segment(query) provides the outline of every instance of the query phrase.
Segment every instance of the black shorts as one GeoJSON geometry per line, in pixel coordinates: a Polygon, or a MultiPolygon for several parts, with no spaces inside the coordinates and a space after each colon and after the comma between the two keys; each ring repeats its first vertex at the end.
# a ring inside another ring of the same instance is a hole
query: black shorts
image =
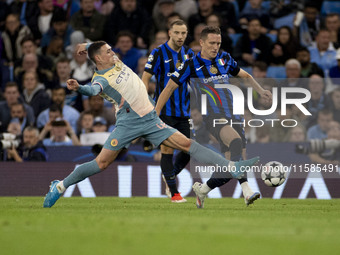
{"type": "Polygon", "coordinates": [[[190,138],[191,134],[189,120],[189,118],[181,117],[177,117],[161,115],[159,116],[162,121],[168,125],[176,129],[187,137],[190,138]]]}
{"type": "MultiPolygon", "coordinates": [[[[216,119],[221,119],[221,117],[219,116],[211,116],[204,118],[204,120],[207,128],[212,135],[216,138],[220,145],[221,152],[224,153],[229,151],[229,147],[223,143],[222,139],[220,137],[220,133],[221,129],[225,126],[229,126],[230,120],[229,118],[223,118],[227,120],[228,120],[228,124],[219,124],[214,127],[214,123],[213,120],[216,119]]],[[[233,124],[232,127],[239,135],[242,141],[243,148],[246,148],[247,141],[246,141],[244,128],[242,124],[233,124]]],[[[240,121],[232,120],[235,122],[242,122],[240,121]]]]}

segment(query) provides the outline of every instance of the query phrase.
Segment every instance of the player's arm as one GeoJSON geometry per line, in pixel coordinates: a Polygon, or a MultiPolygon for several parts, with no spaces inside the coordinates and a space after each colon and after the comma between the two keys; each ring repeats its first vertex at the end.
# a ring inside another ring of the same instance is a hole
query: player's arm
{"type": "Polygon", "coordinates": [[[145,71],[144,71],[142,76],[142,80],[145,86],[147,91],[148,91],[149,83],[150,80],[152,76],[153,75],[149,73],[145,71]]]}
{"type": "Polygon", "coordinates": [[[172,94],[173,94],[174,90],[178,88],[178,84],[176,83],[171,79],[170,79],[167,84],[165,88],[161,93],[158,99],[155,109],[158,115],[160,114],[161,110],[169,99],[172,94]]]}
{"type": "Polygon", "coordinates": [[[243,79],[245,79],[245,85],[249,87],[251,87],[262,97],[267,101],[270,102],[272,101],[272,95],[270,91],[268,90],[264,90],[258,82],[247,72],[241,68],[238,74],[237,73],[237,77],[239,77],[243,79]]]}
{"type": "Polygon", "coordinates": [[[84,95],[89,96],[94,96],[99,94],[103,89],[102,90],[102,85],[98,82],[93,82],[91,86],[87,85],[79,85],[79,83],[74,79],[71,79],[67,80],[67,87],[68,89],[73,91],[77,91],[84,95]]]}

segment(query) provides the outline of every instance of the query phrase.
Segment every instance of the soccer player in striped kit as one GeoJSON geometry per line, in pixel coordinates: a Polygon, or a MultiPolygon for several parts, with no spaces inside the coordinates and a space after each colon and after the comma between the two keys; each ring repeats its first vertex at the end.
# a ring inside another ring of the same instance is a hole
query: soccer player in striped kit
{"type": "MultiPolygon", "coordinates": [[[[154,100],[157,102],[159,96],[168,82],[171,76],[183,62],[194,55],[193,51],[184,45],[188,33],[186,23],[182,20],[176,20],[170,25],[169,34],[169,40],[165,43],[154,49],[149,56],[142,78],[143,81],[147,87],[152,76],[155,75],[157,80],[154,100]]],[[[166,103],[159,116],[166,124],[175,128],[189,138],[190,134],[189,118],[190,116],[190,99],[187,84],[176,89],[173,94],[166,103]]],[[[183,152],[178,153],[173,164],[173,149],[172,149],[161,144],[161,167],[163,175],[168,186],[167,192],[172,202],[187,202],[181,196],[177,189],[176,180],[176,175],[187,165],[190,160],[189,155],[183,152]]]]}
{"type": "MultiPolygon", "coordinates": [[[[271,92],[262,88],[253,78],[252,76],[238,66],[237,62],[226,52],[219,52],[221,41],[221,33],[219,27],[205,27],[202,32],[200,42],[202,49],[197,55],[185,62],[179,67],[179,71],[173,74],[158,100],[156,107],[157,113],[161,112],[165,103],[176,88],[187,84],[190,81],[193,90],[198,94],[197,98],[199,101],[202,90],[212,95],[216,95],[221,106],[217,106],[213,100],[208,100],[208,115],[206,119],[209,130],[220,143],[222,153],[225,153],[226,157],[236,161],[240,160],[245,153],[246,140],[244,134],[244,129],[242,124],[230,126],[226,124],[213,126],[213,120],[223,118],[229,121],[239,122],[243,122],[243,117],[239,115],[233,115],[232,103],[233,99],[229,89],[214,89],[214,84],[229,84],[229,75],[247,79],[246,85],[252,87],[269,103],[272,97],[271,92]]],[[[215,172],[205,184],[201,184],[197,182],[193,185],[193,189],[197,196],[197,208],[203,208],[206,195],[213,189],[222,186],[231,179],[226,178],[222,178],[215,172]]],[[[241,185],[246,205],[250,204],[260,197],[260,193],[252,191],[246,178],[239,179],[241,185]]]]}

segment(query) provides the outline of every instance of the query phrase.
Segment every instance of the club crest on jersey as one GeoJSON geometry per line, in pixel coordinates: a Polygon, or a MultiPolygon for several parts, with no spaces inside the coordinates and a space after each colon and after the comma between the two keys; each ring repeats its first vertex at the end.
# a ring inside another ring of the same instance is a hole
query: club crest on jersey
{"type": "Polygon", "coordinates": [[[176,63],[176,68],[178,69],[182,63],[179,61],[176,63]]]}
{"type": "Polygon", "coordinates": [[[154,58],[154,57],[151,53],[148,58],[148,62],[152,62],[154,58]]]}
{"type": "Polygon", "coordinates": [[[221,66],[224,66],[225,65],[225,61],[223,59],[219,59],[218,62],[221,66]]]}
{"type": "Polygon", "coordinates": [[[210,68],[210,72],[213,74],[217,74],[218,71],[216,67],[212,66],[210,68]]]}
{"type": "MultiPolygon", "coordinates": [[[[182,70],[184,66],[184,62],[180,64],[177,69],[180,70],[182,70]]],[[[176,66],[177,68],[177,63],[176,66]]]]}
{"type": "Polygon", "coordinates": [[[111,146],[115,147],[116,146],[118,145],[118,140],[116,139],[112,139],[111,142],[111,146]]]}

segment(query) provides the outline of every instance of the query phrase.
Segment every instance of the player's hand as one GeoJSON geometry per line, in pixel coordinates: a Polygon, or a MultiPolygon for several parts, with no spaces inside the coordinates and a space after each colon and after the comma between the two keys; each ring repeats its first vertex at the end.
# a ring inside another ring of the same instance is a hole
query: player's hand
{"type": "Polygon", "coordinates": [[[87,54],[87,50],[86,49],[87,43],[81,43],[83,44],[78,44],[77,46],[77,50],[76,50],[78,55],[82,55],[87,54]]]}
{"type": "Polygon", "coordinates": [[[79,86],[78,82],[74,79],[70,79],[68,80],[67,81],[67,87],[69,90],[76,91],[78,90],[79,86]]]}
{"type": "Polygon", "coordinates": [[[262,90],[260,94],[261,98],[263,98],[266,104],[267,106],[268,104],[268,106],[272,104],[272,93],[268,90],[262,90]]]}

